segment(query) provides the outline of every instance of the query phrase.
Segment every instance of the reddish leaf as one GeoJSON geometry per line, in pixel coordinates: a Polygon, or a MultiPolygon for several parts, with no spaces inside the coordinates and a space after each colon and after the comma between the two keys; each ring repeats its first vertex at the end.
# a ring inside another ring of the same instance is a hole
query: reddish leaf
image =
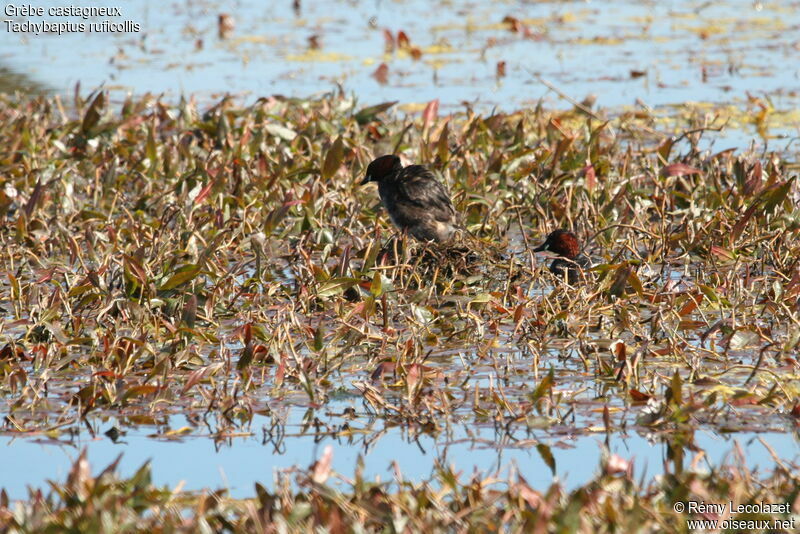
{"type": "Polygon", "coordinates": [[[213,185],[214,185],[214,181],[210,180],[207,185],[204,186],[198,194],[194,201],[194,204],[199,205],[209,194],[213,185]]]}
{"type": "Polygon", "coordinates": [[[722,247],[716,246],[717,245],[712,245],[710,250],[711,254],[733,261],[735,258],[734,254],[730,251],[722,247]]]}
{"type": "Polygon", "coordinates": [[[379,83],[383,85],[387,83],[388,79],[388,73],[389,69],[386,63],[381,63],[377,69],[373,72],[372,77],[376,79],[379,83]]]}
{"type": "Polygon", "coordinates": [[[515,323],[519,323],[523,317],[525,312],[525,305],[523,304],[518,304],[514,311],[514,321],[515,323]]]}
{"type": "Polygon", "coordinates": [[[393,52],[395,48],[395,40],[393,35],[390,30],[384,28],[383,33],[385,41],[385,52],[389,53],[393,52]]]}
{"type": "Polygon", "coordinates": [[[243,330],[243,340],[245,344],[250,344],[252,341],[252,323],[248,323],[244,325],[243,330]]]}
{"type": "Polygon", "coordinates": [[[333,457],[333,448],[331,445],[327,445],[324,450],[321,458],[314,463],[312,474],[312,480],[317,483],[320,484],[324,483],[330,475],[333,457]]]}
{"type": "Polygon", "coordinates": [[[652,395],[647,394],[635,389],[630,389],[629,392],[630,395],[635,402],[645,402],[652,398],[652,395]]]}
{"type": "Polygon", "coordinates": [[[762,172],[762,165],[760,161],[756,161],[748,176],[743,188],[743,193],[746,197],[758,192],[761,188],[763,183],[762,172]]]}
{"type": "Polygon", "coordinates": [[[411,364],[408,369],[406,377],[406,382],[409,389],[413,390],[418,383],[422,377],[422,366],[419,364],[411,364]]]}
{"type": "Polygon", "coordinates": [[[55,266],[51,267],[51,268],[38,271],[37,272],[38,277],[35,282],[36,284],[40,284],[51,280],[55,272],[56,268],[55,266]]]}
{"type": "Polygon", "coordinates": [[[552,505],[538,492],[529,487],[521,476],[519,476],[520,481],[516,485],[516,490],[519,494],[528,504],[533,510],[537,510],[549,512],[552,505]]]}
{"type": "Polygon", "coordinates": [[[702,171],[698,169],[682,163],[676,163],[665,166],[661,170],[661,174],[667,177],[680,176],[696,174],[700,174],[702,171]]]}
{"type": "Polygon", "coordinates": [[[202,379],[206,372],[208,368],[206,367],[201,367],[201,368],[194,370],[189,376],[184,387],[181,392],[181,395],[183,395],[188,391],[202,379]]]}
{"type": "Polygon", "coordinates": [[[123,376],[112,371],[108,370],[103,370],[105,371],[98,371],[96,372],[91,376],[96,377],[100,377],[120,379],[124,377],[123,376]]]}
{"type": "Polygon", "coordinates": [[[146,272],[139,261],[132,256],[123,253],[123,264],[137,280],[141,286],[147,285],[148,279],[146,272]]]}
{"type": "Polygon", "coordinates": [[[709,386],[716,385],[720,383],[718,380],[712,378],[706,377],[701,377],[694,380],[693,384],[697,386],[709,386]]]}
{"type": "Polygon", "coordinates": [[[739,406],[758,405],[759,403],[757,398],[748,393],[740,397],[732,399],[729,403],[732,406],[739,406]]]}
{"type": "Polygon", "coordinates": [[[620,362],[624,362],[626,358],[626,346],[624,342],[619,340],[611,344],[610,348],[615,357],[616,361],[620,362]]]}
{"type": "Polygon", "coordinates": [[[398,48],[402,49],[406,49],[410,48],[410,40],[405,32],[401,30],[397,35],[397,40],[396,40],[398,48]]]}
{"type": "Polygon", "coordinates": [[[679,317],[684,317],[689,314],[693,312],[703,300],[704,296],[703,294],[698,294],[694,295],[691,295],[688,301],[681,309],[678,313],[679,317]]]}
{"type": "Polygon", "coordinates": [[[627,472],[631,468],[632,464],[628,461],[616,454],[612,454],[608,459],[605,468],[606,474],[611,475],[623,473],[627,472]]]}
{"type": "Polygon", "coordinates": [[[438,113],[439,103],[439,99],[434,99],[427,104],[423,112],[423,128],[425,128],[431,123],[437,119],[438,113]]]}
{"type": "Polygon", "coordinates": [[[673,347],[672,345],[664,348],[656,349],[651,351],[654,355],[661,356],[665,356],[671,354],[676,351],[684,349],[687,343],[681,343],[673,347]]]}
{"type": "Polygon", "coordinates": [[[182,316],[182,321],[191,329],[193,329],[195,324],[197,313],[197,296],[193,294],[184,305],[182,316]]]}
{"type": "Polygon", "coordinates": [[[224,13],[218,14],[218,37],[221,39],[226,39],[231,33],[235,27],[235,21],[231,15],[224,13]]]}
{"type": "Polygon", "coordinates": [[[282,385],[284,378],[286,367],[286,359],[284,354],[281,354],[278,369],[277,369],[274,381],[276,386],[282,385]]]}
{"type": "Polygon", "coordinates": [[[24,206],[24,210],[26,217],[30,218],[31,215],[42,196],[43,188],[40,178],[36,184],[32,193],[28,201],[24,206]]]}
{"type": "Polygon", "coordinates": [[[382,379],[384,375],[395,372],[396,366],[396,362],[386,361],[378,364],[376,368],[371,375],[371,378],[373,381],[382,379]]]}
{"type": "Polygon", "coordinates": [[[517,18],[509,15],[508,15],[503,18],[502,22],[507,25],[509,31],[516,33],[522,33],[524,34],[527,29],[523,22],[517,18]]]}
{"type": "Polygon", "coordinates": [[[752,217],[755,211],[759,204],[758,202],[754,202],[745,212],[735,224],[731,232],[731,239],[730,243],[733,244],[740,236],[746,226],[748,222],[752,217]]]}
{"type": "Polygon", "coordinates": [[[17,358],[23,360],[31,360],[27,356],[22,348],[16,345],[12,345],[9,343],[4,346],[0,351],[0,361],[13,358],[17,358]]]}

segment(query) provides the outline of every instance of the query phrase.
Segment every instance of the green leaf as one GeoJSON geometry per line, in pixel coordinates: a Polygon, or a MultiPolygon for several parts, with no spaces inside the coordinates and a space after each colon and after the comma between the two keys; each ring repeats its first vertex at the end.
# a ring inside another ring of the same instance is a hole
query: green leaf
{"type": "Polygon", "coordinates": [[[628,277],[628,284],[631,285],[639,296],[643,296],[644,289],[642,284],[638,276],[635,271],[631,270],[631,271],[628,277]]]}
{"type": "Polygon", "coordinates": [[[551,472],[555,475],[556,469],[556,464],[555,459],[549,446],[541,443],[535,446],[545,464],[550,468],[551,472]]]}
{"type": "Polygon", "coordinates": [[[242,352],[237,363],[237,370],[241,371],[247,368],[252,362],[254,354],[252,343],[247,343],[242,352]]]}
{"type": "Polygon", "coordinates": [[[370,292],[375,298],[380,297],[383,292],[383,287],[381,275],[379,271],[375,271],[372,282],[370,286],[370,292]]]}
{"type": "Polygon", "coordinates": [[[668,160],[671,150],[674,144],[675,140],[674,138],[668,138],[658,147],[657,151],[658,153],[664,161],[668,160]]]}
{"type": "Polygon", "coordinates": [[[437,142],[437,154],[439,158],[442,163],[446,163],[449,159],[449,123],[444,126],[437,142]]]}
{"type": "Polygon", "coordinates": [[[712,245],[710,249],[711,254],[713,254],[724,259],[732,261],[736,261],[736,254],[732,251],[722,247],[716,245],[712,245]]]}
{"type": "Polygon", "coordinates": [[[104,91],[100,91],[94,99],[85,114],[81,126],[81,132],[85,134],[89,133],[92,128],[98,124],[105,106],[105,96],[104,91]]]}
{"type": "Polygon", "coordinates": [[[338,295],[357,284],[359,280],[355,278],[341,277],[330,279],[320,285],[317,294],[320,297],[328,297],[338,295]]]}
{"type": "Polygon", "coordinates": [[[321,171],[322,177],[327,180],[331,178],[334,175],[341,165],[344,154],[344,145],[341,136],[337,137],[332,146],[328,151],[325,156],[321,171]]]}
{"type": "Polygon", "coordinates": [[[669,393],[669,400],[676,406],[680,406],[682,403],[682,381],[680,376],[677,370],[676,370],[671,381],[669,393]]]}
{"type": "Polygon", "coordinates": [[[387,110],[397,104],[396,100],[391,102],[387,102],[364,108],[356,113],[355,118],[358,123],[362,125],[374,121],[377,115],[387,110]]]}
{"type": "Polygon", "coordinates": [[[75,286],[70,289],[68,293],[68,297],[73,297],[78,296],[86,292],[90,291],[94,289],[93,285],[89,283],[86,284],[75,286]]]}
{"type": "Polygon", "coordinates": [[[169,290],[180,286],[194,279],[199,274],[201,269],[199,265],[190,264],[181,267],[175,271],[165,283],[160,286],[159,290],[169,290]]]}
{"type": "Polygon", "coordinates": [[[154,133],[154,128],[150,127],[148,130],[148,134],[146,142],[145,152],[147,157],[151,164],[151,168],[157,164],[157,150],[154,133]]]}
{"type": "Polygon", "coordinates": [[[765,196],[764,212],[768,214],[773,212],[777,205],[785,200],[792,185],[796,177],[792,177],[792,178],[774,189],[767,192],[765,196]]]}
{"type": "Polygon", "coordinates": [[[470,304],[483,304],[491,302],[492,298],[491,294],[487,293],[480,293],[475,296],[470,302],[470,304]]]}
{"type": "Polygon", "coordinates": [[[551,368],[547,376],[545,376],[534,391],[530,396],[532,402],[535,403],[540,399],[546,394],[550,392],[554,384],[554,372],[552,368],[551,368]]]}
{"type": "Polygon", "coordinates": [[[321,352],[325,345],[324,338],[325,340],[325,330],[324,326],[321,322],[314,333],[314,337],[313,350],[318,353],[321,352]]]}
{"type": "Polygon", "coordinates": [[[130,486],[135,490],[141,490],[150,486],[152,482],[152,478],[150,464],[149,460],[143,464],[131,478],[127,481],[127,485],[130,486]]]}
{"type": "Polygon", "coordinates": [[[712,287],[702,284],[698,284],[698,286],[702,292],[709,301],[714,302],[718,302],[720,301],[719,297],[716,292],[712,287]]]}

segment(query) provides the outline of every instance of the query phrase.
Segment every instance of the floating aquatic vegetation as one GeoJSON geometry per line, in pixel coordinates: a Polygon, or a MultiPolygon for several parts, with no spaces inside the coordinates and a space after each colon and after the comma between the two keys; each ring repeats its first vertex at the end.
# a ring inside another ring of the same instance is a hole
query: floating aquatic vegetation
{"type": "MultiPolygon", "coordinates": [[[[728,432],[794,429],[797,417],[800,274],[798,263],[797,164],[777,154],[705,150],[701,140],[723,127],[692,114],[677,133],[662,131],[649,113],[612,116],[581,102],[570,111],[529,110],[480,116],[471,110],[443,115],[434,101],[403,117],[392,103],[365,107],[340,94],[309,101],[274,97],[243,107],[226,98],[203,110],[187,99],[175,106],[151,96],[114,103],[101,91],[86,97],[77,92],[69,106],[59,98],[0,97],[0,273],[0,396],[4,407],[3,434],[65,440],[85,426],[93,435],[143,427],[154,439],[177,440],[202,435],[218,440],[254,433],[253,417],[269,418],[279,428],[281,410],[290,404],[308,410],[298,433],[310,437],[355,435],[360,421],[372,419],[436,436],[452,419],[495,428],[551,458],[545,445],[525,434],[535,429],[548,436],[612,433],[624,428],[663,437],[699,429],[728,432]],[[392,152],[429,165],[445,180],[468,233],[452,249],[406,243],[397,234],[374,196],[357,185],[374,155],[392,152]],[[570,286],[556,281],[533,249],[554,227],[574,229],[596,263],[587,282],[570,286]],[[342,394],[357,400],[346,411],[324,413],[342,394]],[[186,425],[172,426],[169,415],[186,414],[186,425]],[[111,415],[118,419],[113,429],[99,428],[111,415]]],[[[539,512],[573,514],[555,487],[552,498],[524,489],[526,503],[496,525],[523,524],[539,512]]],[[[313,500],[328,495],[320,468],[306,494],[313,500]]],[[[394,494],[382,488],[381,506],[395,507],[408,487],[402,483],[394,494]]],[[[32,501],[29,521],[44,521],[32,501]]],[[[621,495],[639,495],[628,480],[621,495]]],[[[236,517],[255,519],[245,504],[236,517]]],[[[410,519],[425,527],[422,508],[410,519]]]]}

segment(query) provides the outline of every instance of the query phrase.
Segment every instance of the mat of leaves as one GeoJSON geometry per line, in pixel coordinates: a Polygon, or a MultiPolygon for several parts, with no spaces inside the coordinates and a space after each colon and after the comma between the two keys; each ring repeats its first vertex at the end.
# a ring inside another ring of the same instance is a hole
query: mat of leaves
{"type": "MultiPolygon", "coordinates": [[[[67,440],[82,427],[99,433],[111,418],[126,428],[144,428],[157,437],[208,435],[218,439],[250,432],[256,414],[280,424],[287,405],[307,408],[302,434],[351,436],[362,420],[374,417],[436,435],[449,420],[489,426],[552,459],[548,447],[529,437],[532,427],[548,435],[636,431],[667,442],[674,451],[674,474],[647,490],[612,469],[575,494],[535,492],[517,480],[498,493],[488,481],[441,480],[452,490],[409,493],[414,485],[399,479],[394,489],[357,482],[342,495],[315,481],[297,493],[259,491],[259,500],[216,514],[217,496],[198,498],[152,490],[143,473],[127,481],[101,474],[146,492],[145,508],[178,499],[197,509],[196,521],[244,521],[247,528],[303,503],[299,520],[322,524],[391,517],[401,525],[456,525],[479,512],[488,527],[566,515],[582,525],[648,520],[657,528],[664,498],[687,494],[690,476],[720,492],[728,476],[755,495],[748,473],[684,474],[683,451],[692,451],[694,431],[796,431],[800,288],[797,163],[773,154],[699,151],[699,140],[715,131],[694,114],[676,131],[662,131],[655,117],[640,113],[607,117],[600,112],[529,110],[485,116],[470,111],[440,117],[433,102],[419,116],[399,117],[390,103],[365,107],[339,94],[311,101],[269,97],[244,108],[227,98],[202,111],[189,99],[174,105],[149,96],[114,104],[101,91],[67,104],[57,97],[0,97],[0,308],[0,394],[4,434],[67,440]],[[428,165],[447,183],[469,235],[453,247],[414,244],[395,234],[371,187],[358,186],[366,165],[376,155],[393,152],[428,165]],[[598,264],[576,288],[557,283],[531,249],[557,226],[575,229],[598,264]],[[171,414],[187,414],[191,426],[170,428],[171,414]],[[605,516],[586,517],[602,501],[605,516]],[[625,507],[642,507],[639,515],[625,515],[625,507]],[[352,406],[338,413],[342,395],[352,406]]],[[[779,468],[760,490],[784,497],[795,480],[779,468]]],[[[27,521],[43,521],[35,497],[26,505],[27,521]]],[[[73,484],[95,484],[79,462],[73,484]]]]}

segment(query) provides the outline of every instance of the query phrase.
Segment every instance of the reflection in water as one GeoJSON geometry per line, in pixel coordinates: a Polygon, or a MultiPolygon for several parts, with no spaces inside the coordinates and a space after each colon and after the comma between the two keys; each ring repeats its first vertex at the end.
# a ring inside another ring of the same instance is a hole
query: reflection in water
{"type": "MultiPolygon", "coordinates": [[[[392,427],[378,428],[378,422],[366,434],[356,433],[352,439],[323,436],[316,439],[296,433],[300,424],[278,429],[263,417],[257,417],[253,424],[253,433],[218,440],[196,437],[153,440],[140,431],[132,430],[115,443],[109,438],[80,431],[73,442],[0,437],[6,467],[0,483],[14,500],[25,497],[27,486],[41,487],[46,480],[63,480],[80,451],[86,448],[94,470],[99,470],[123,453],[120,472],[129,476],[145,461],[151,461],[156,484],[174,485],[185,480],[187,490],[227,487],[235,498],[251,496],[254,481],[269,486],[276,471],[311,465],[327,444],[334,447],[334,470],[347,475],[353,472],[359,457],[363,458],[366,478],[391,479],[393,461],[397,463],[404,476],[418,480],[430,477],[437,465],[452,465],[465,474],[477,470],[487,474],[502,474],[512,465],[535,487],[546,487],[556,478],[570,490],[582,485],[596,474],[605,446],[610,453],[633,460],[635,478],[649,478],[662,473],[677,473],[687,469],[704,470],[732,460],[737,448],[741,446],[749,469],[766,470],[775,466],[770,450],[783,451],[783,460],[797,462],[797,438],[791,433],[774,432],[721,435],[699,430],[656,439],[636,434],[603,434],[555,439],[542,435],[539,447],[531,440],[497,442],[494,430],[465,426],[453,430],[449,439],[392,427]],[[554,460],[553,470],[548,466],[542,446],[551,453],[554,460]],[[702,462],[691,463],[702,451],[702,462]]],[[[290,418],[296,423],[303,418],[299,416],[290,418]]]]}
{"type": "MultiPolygon", "coordinates": [[[[795,83],[798,71],[783,67],[792,48],[780,30],[796,23],[797,14],[771,6],[752,20],[752,2],[732,1],[742,12],[704,2],[684,2],[678,8],[658,4],[559,2],[471,5],[458,12],[449,5],[406,0],[401,12],[390,2],[340,3],[349,17],[332,17],[329,2],[303,2],[303,14],[292,13],[289,1],[265,11],[261,3],[244,0],[237,4],[236,25],[222,17],[215,5],[203,1],[171,5],[168,10],[153,9],[154,1],[123,3],[126,15],[142,23],[141,35],[77,35],[30,37],[24,40],[0,31],[0,58],[12,67],[0,67],[0,91],[48,92],[29,75],[63,92],[78,80],[88,89],[107,82],[108,89],[182,93],[229,91],[254,95],[280,93],[304,95],[341,85],[365,104],[394,99],[407,104],[440,98],[444,109],[468,101],[474,106],[519,108],[542,97],[562,103],[547,84],[535,82],[537,73],[578,100],[594,92],[599,106],[632,106],[639,98],[651,106],[696,100],[743,102],[766,93],[778,112],[796,102],[796,96],[783,91],[795,83]],[[750,39],[739,38],[735,47],[715,31],[721,27],[730,32],[747,30],[750,39]],[[432,16],[420,19],[421,9],[432,16]]],[[[489,415],[473,416],[471,408],[455,413],[453,419],[435,418],[429,426],[404,426],[362,408],[354,381],[365,376],[344,377],[337,391],[346,399],[315,410],[285,397],[266,407],[280,417],[255,416],[244,424],[206,420],[201,412],[154,416],[148,422],[131,407],[119,420],[104,414],[59,435],[42,433],[27,438],[0,436],[5,462],[0,484],[15,498],[23,497],[26,484],[41,486],[44,479],[62,480],[81,449],[86,448],[96,469],[124,452],[122,471],[128,474],[151,457],[157,482],[173,485],[186,479],[188,489],[230,486],[234,495],[249,495],[254,481],[269,483],[275,470],[311,464],[326,443],[335,446],[334,468],[350,474],[359,455],[364,455],[367,475],[386,477],[394,460],[408,477],[427,478],[438,462],[453,463],[461,470],[498,471],[513,463],[532,484],[547,485],[555,475],[572,487],[584,482],[596,471],[604,443],[611,452],[634,460],[638,476],[689,469],[698,452],[703,450],[716,465],[739,441],[752,468],[773,464],[763,439],[789,461],[797,454],[795,435],[784,431],[781,415],[738,417],[724,428],[745,429],[731,437],[699,431],[651,436],[623,431],[608,435],[597,431],[609,383],[598,384],[565,349],[554,345],[542,353],[556,361],[560,390],[579,409],[556,415],[536,412],[516,426],[498,424],[489,415]]],[[[477,394],[501,384],[511,401],[520,405],[532,392],[529,357],[508,352],[505,375],[479,357],[462,372],[453,353],[432,354],[428,363],[449,370],[452,384],[468,383],[477,394]]],[[[87,380],[63,375],[63,399],[70,399],[87,380]]],[[[638,407],[623,412],[613,423],[618,427],[634,428],[638,407]]],[[[437,382],[435,386],[461,400],[462,390],[437,382]]],[[[670,361],[651,360],[650,365],[670,371],[670,361]]],[[[257,399],[271,399],[267,388],[257,399]]],[[[720,382],[737,378],[730,372],[720,382]]]]}

